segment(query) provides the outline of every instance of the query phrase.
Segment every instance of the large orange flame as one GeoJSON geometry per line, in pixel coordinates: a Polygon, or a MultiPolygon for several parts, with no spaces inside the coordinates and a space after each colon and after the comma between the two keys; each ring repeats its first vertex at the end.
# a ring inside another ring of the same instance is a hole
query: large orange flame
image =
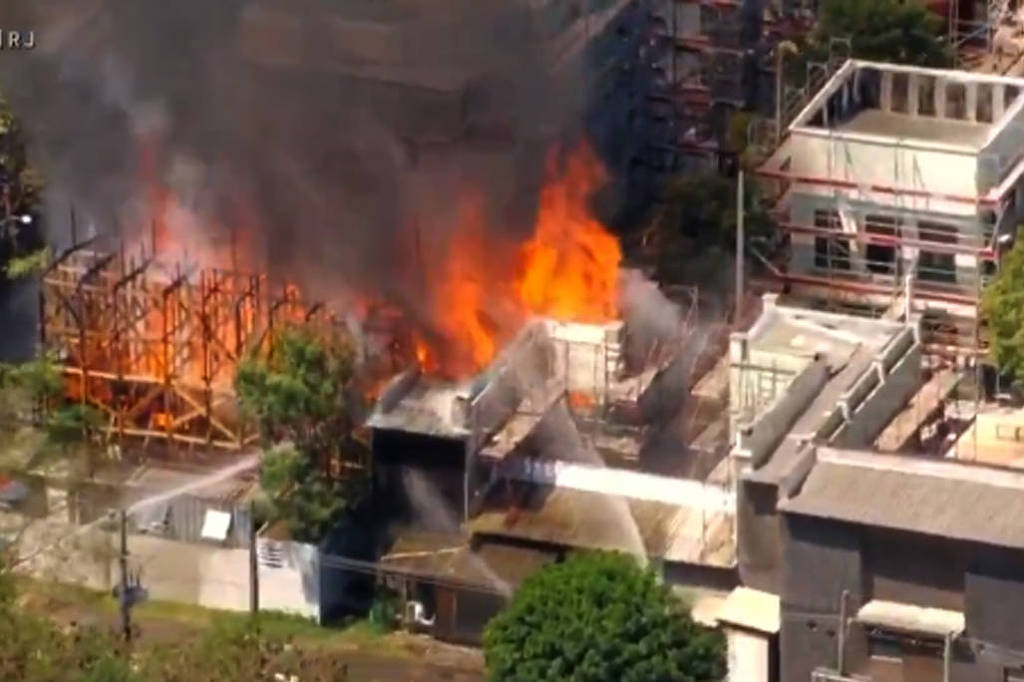
{"type": "MultiPolygon", "coordinates": [[[[413,269],[424,276],[416,285],[427,305],[424,320],[413,321],[412,347],[405,349],[426,373],[464,379],[488,364],[530,316],[540,315],[566,321],[598,323],[617,316],[617,289],[621,253],[618,241],[594,216],[588,203],[607,178],[600,162],[589,146],[583,143],[568,155],[556,150],[549,157],[545,184],[541,191],[531,237],[524,244],[511,244],[488,225],[484,199],[468,189],[458,197],[455,224],[442,253],[426,259],[421,253],[413,269]]],[[[204,266],[235,270],[241,249],[243,260],[257,259],[246,253],[246,238],[255,232],[258,218],[247,204],[237,204],[233,228],[230,249],[211,240],[209,235],[225,233],[192,212],[162,183],[157,171],[161,153],[158,136],[142,139],[141,176],[147,188],[146,198],[155,252],[178,255],[184,253],[204,266]]],[[[154,356],[138,371],[159,374],[165,370],[165,358],[154,356]]],[[[164,326],[163,312],[155,308],[147,324],[157,337],[164,326]]],[[[286,298],[298,300],[298,289],[289,285],[286,298]]]]}
{"type": "Polygon", "coordinates": [[[588,146],[583,145],[565,161],[564,171],[559,174],[554,155],[549,163],[549,180],[541,192],[539,209],[534,236],[522,249],[524,267],[518,282],[518,294],[527,311],[564,320],[587,322],[600,322],[614,318],[617,312],[618,269],[621,259],[620,244],[592,214],[588,206],[590,198],[606,179],[602,166],[588,146]]]}
{"type": "Polygon", "coordinates": [[[618,270],[622,255],[618,241],[593,215],[588,201],[605,180],[604,170],[589,146],[582,145],[564,159],[554,152],[551,156],[531,239],[518,248],[518,271],[511,282],[503,279],[500,254],[509,252],[506,245],[488,242],[480,202],[464,197],[455,234],[442,264],[427,279],[440,278],[433,282],[432,320],[443,340],[443,348],[428,348],[421,340],[416,343],[421,369],[457,377],[469,375],[492,361],[501,343],[507,341],[530,315],[541,315],[562,320],[594,323],[613,319],[617,313],[618,270]]]}

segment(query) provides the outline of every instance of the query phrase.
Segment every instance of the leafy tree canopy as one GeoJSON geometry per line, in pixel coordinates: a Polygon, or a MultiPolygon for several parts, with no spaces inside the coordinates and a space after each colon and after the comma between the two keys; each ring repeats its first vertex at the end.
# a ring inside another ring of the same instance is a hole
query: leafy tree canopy
{"type": "Polygon", "coordinates": [[[270,521],[285,520],[297,541],[318,542],[344,513],[361,500],[365,483],[361,474],[347,469],[360,447],[353,439],[350,397],[354,370],[354,352],[350,340],[344,336],[321,337],[304,328],[296,327],[285,331],[276,338],[272,353],[268,356],[253,354],[240,363],[236,378],[236,387],[243,408],[258,420],[265,444],[261,485],[268,497],[265,513],[270,521]]]}
{"type": "Polygon", "coordinates": [[[100,438],[103,422],[100,412],[92,406],[67,400],[64,391],[64,382],[57,359],[48,353],[24,363],[0,364],[0,429],[9,444],[30,439],[36,444],[31,449],[37,453],[30,464],[36,465],[49,458],[78,455],[90,476],[95,467],[97,456],[101,450],[100,438]]]}
{"type": "Polygon", "coordinates": [[[985,290],[982,300],[982,306],[990,334],[990,355],[1001,371],[1012,373],[1018,381],[1024,381],[1024,240],[1019,240],[1001,261],[999,275],[985,290]]]}
{"type": "Polygon", "coordinates": [[[935,67],[948,67],[953,65],[953,51],[942,36],[943,20],[917,0],[823,0],[819,27],[811,34],[808,57],[820,60],[830,38],[850,39],[852,57],[877,61],[935,67]]]}
{"type": "Polygon", "coordinates": [[[526,580],[510,605],[490,622],[484,632],[484,653],[493,682],[532,682],[572,680],[576,682],[651,682],[695,682],[721,680],[725,673],[724,642],[721,634],[695,624],[684,607],[648,570],[642,570],[630,556],[602,552],[574,555],[561,564],[550,565],[526,580]]]}
{"type": "Polygon", "coordinates": [[[15,216],[30,215],[35,217],[40,200],[43,186],[42,176],[28,162],[24,133],[17,119],[0,92],[0,200],[0,219],[4,220],[0,228],[0,255],[5,259],[36,251],[43,245],[36,220],[27,225],[16,219],[9,219],[15,216]]]}
{"type": "MultiPolygon", "coordinates": [[[[656,218],[659,229],[697,241],[704,245],[715,245],[725,249],[732,249],[735,244],[735,233],[737,220],[736,205],[737,181],[712,172],[695,174],[678,176],[669,181],[661,195],[661,207],[656,218]]],[[[772,231],[771,218],[761,207],[756,186],[748,178],[744,193],[744,233],[749,237],[770,235],[772,231]]]]}

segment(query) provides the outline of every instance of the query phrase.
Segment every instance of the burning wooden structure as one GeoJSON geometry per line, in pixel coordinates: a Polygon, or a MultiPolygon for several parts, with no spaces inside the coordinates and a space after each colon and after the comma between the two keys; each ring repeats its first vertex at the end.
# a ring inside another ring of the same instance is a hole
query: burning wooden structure
{"type": "Polygon", "coordinates": [[[85,242],[63,252],[43,273],[40,297],[40,331],[42,346],[57,356],[67,378],[68,395],[99,410],[105,418],[109,437],[115,441],[130,437],[163,441],[169,445],[240,449],[255,438],[254,427],[239,413],[233,385],[237,364],[248,351],[270,348],[276,328],[298,323],[327,328],[340,322],[321,305],[302,301],[296,286],[271,284],[266,276],[229,269],[191,267],[162,259],[157,253],[128,258],[124,250],[107,252],[93,250],[85,242]]]}

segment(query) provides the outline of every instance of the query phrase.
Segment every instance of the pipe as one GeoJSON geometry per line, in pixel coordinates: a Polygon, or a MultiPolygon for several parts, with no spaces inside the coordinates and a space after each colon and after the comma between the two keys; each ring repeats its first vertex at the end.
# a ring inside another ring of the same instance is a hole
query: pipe
{"type": "Polygon", "coordinates": [[[960,246],[955,243],[949,243],[902,237],[892,237],[884,235],[864,232],[859,232],[853,235],[826,228],[788,222],[778,222],[778,227],[789,232],[837,237],[854,240],[864,244],[896,247],[901,246],[920,248],[936,253],[973,255],[980,258],[995,258],[996,254],[995,250],[989,247],[978,247],[960,246]]]}
{"type": "Polygon", "coordinates": [[[996,198],[946,194],[916,189],[877,184],[862,184],[852,181],[834,179],[825,177],[801,175],[782,171],[767,170],[762,167],[753,172],[762,177],[789,182],[872,192],[910,197],[941,200],[959,203],[978,204],[987,206],[998,205],[1000,201],[996,198]]]}
{"type": "Polygon", "coordinates": [[[737,189],[736,210],[737,214],[736,235],[735,311],[734,318],[737,326],[741,317],[743,299],[744,271],[744,173],[740,168],[737,179],[737,189]]]}
{"type": "Polygon", "coordinates": [[[838,646],[837,661],[837,671],[840,677],[845,674],[845,659],[846,637],[847,615],[847,599],[849,595],[849,590],[842,590],[840,601],[840,605],[839,626],[837,630],[837,642],[838,646]]]}
{"type": "MultiPolygon", "coordinates": [[[[788,282],[800,284],[823,286],[827,288],[887,296],[892,296],[892,288],[882,285],[868,284],[851,281],[843,281],[838,277],[832,278],[786,273],[780,273],[779,277],[788,282]]],[[[943,302],[974,307],[977,303],[977,299],[972,297],[953,294],[945,294],[927,291],[918,291],[914,294],[916,299],[943,302]]]]}
{"type": "Polygon", "coordinates": [[[950,682],[951,674],[952,644],[956,635],[953,631],[946,634],[944,642],[943,661],[943,682],[950,682]]]}

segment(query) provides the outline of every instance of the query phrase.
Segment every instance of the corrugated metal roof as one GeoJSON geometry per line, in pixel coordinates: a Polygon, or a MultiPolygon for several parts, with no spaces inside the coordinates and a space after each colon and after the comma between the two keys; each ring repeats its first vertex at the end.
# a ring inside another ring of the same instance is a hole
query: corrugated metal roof
{"type": "Polygon", "coordinates": [[[782,512],[888,528],[1014,548],[1024,548],[1024,525],[1018,522],[1024,512],[1024,472],[1008,471],[956,462],[827,449],[820,448],[816,462],[798,494],[779,503],[782,512]]]}
{"type": "Polygon", "coordinates": [[[469,522],[468,529],[474,534],[517,538],[566,547],[621,551],[676,562],[722,567],[734,567],[736,559],[732,538],[734,519],[729,511],[704,511],[685,506],[657,501],[629,499],[607,494],[531,485],[520,506],[512,508],[496,499],[484,512],[469,522]]]}
{"type": "Polygon", "coordinates": [[[395,430],[445,438],[460,439],[468,436],[469,431],[461,418],[465,410],[459,411],[457,403],[468,398],[470,388],[466,385],[460,385],[417,381],[401,398],[398,402],[386,410],[378,407],[366,422],[370,428],[385,430],[395,430]]]}
{"type": "Polygon", "coordinates": [[[464,537],[458,534],[433,533],[407,530],[399,534],[389,552],[380,559],[381,565],[412,572],[456,579],[502,592],[507,588],[516,587],[530,575],[556,558],[555,554],[532,549],[485,542],[474,549],[468,546],[464,537]]]}

